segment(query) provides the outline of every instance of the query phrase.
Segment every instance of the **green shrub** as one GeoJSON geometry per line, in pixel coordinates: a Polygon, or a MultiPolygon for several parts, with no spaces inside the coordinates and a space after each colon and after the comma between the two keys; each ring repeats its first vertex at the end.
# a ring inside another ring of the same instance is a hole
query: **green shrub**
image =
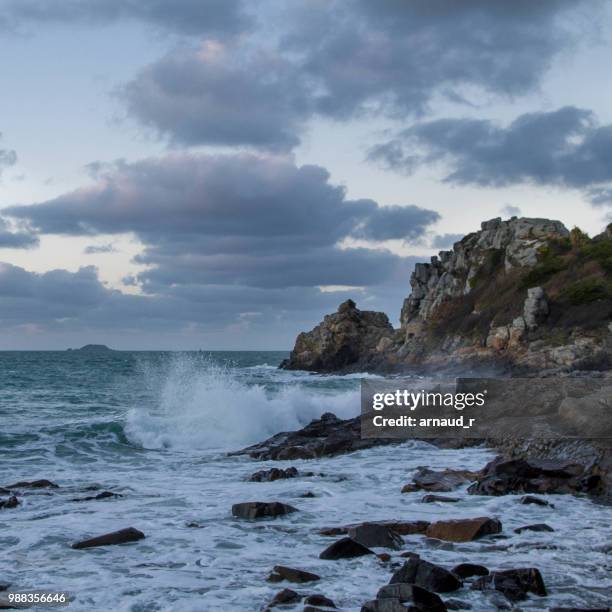
{"type": "Polygon", "coordinates": [[[575,305],[584,304],[608,297],[608,290],[604,282],[599,279],[590,278],[576,282],[563,289],[560,295],[563,299],[566,299],[575,305]]]}
{"type": "Polygon", "coordinates": [[[543,284],[546,281],[555,274],[565,269],[566,265],[560,257],[547,255],[542,259],[543,260],[525,274],[521,281],[522,288],[527,288],[543,284]]]}
{"type": "Polygon", "coordinates": [[[570,241],[573,248],[578,248],[589,243],[590,239],[588,235],[579,228],[575,226],[570,232],[570,241]]]}

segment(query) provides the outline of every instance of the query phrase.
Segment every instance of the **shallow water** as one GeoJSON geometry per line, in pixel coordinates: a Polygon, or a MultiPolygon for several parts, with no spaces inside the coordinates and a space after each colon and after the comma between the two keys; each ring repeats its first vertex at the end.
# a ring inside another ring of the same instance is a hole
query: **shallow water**
{"type": "MultiPolygon", "coordinates": [[[[22,479],[48,478],[61,484],[61,490],[32,492],[18,509],[0,511],[0,579],[23,589],[68,590],[74,598],[69,610],[259,610],[287,583],[271,584],[264,581],[274,564],[292,565],[322,575],[320,583],[292,587],[304,593],[319,592],[333,599],[341,610],[355,611],[390,579],[391,568],[373,557],[323,562],[317,555],[334,540],[317,534],[320,528],[367,520],[430,520],[488,515],[501,519],[507,538],[463,544],[437,544],[421,536],[406,537],[406,549],[447,567],[467,560],[495,569],[532,566],[540,568],[551,596],[521,602],[520,609],[544,609],[553,605],[602,606],[612,600],[611,509],[581,497],[547,496],[556,508],[518,505],[518,496],[490,497],[466,496],[464,489],[451,495],[461,497],[457,504],[421,504],[422,493],[400,494],[416,467],[480,469],[493,455],[488,449],[441,450],[416,441],[323,460],[283,462],[256,462],[243,457],[228,457],[224,454],[283,430],[297,428],[328,410],[346,418],[358,412],[358,377],[323,377],[275,370],[283,353],[188,354],[125,353],[97,356],[69,353],[0,353],[0,486],[22,479]],[[296,506],[300,512],[272,520],[249,522],[231,518],[233,502],[279,500],[296,506]],[[143,530],[148,538],[135,544],[77,551],[68,547],[73,541],[129,526],[143,530]],[[244,482],[252,472],[275,465],[326,474],[268,483],[244,482]],[[124,495],[120,498],[76,503],[70,499],[93,494],[82,490],[94,484],[124,495]],[[513,528],[542,521],[554,527],[555,533],[513,533],[513,528]],[[315,498],[299,497],[310,490],[315,498]]],[[[483,594],[464,589],[448,596],[470,602],[475,610],[494,609],[483,594]]]]}

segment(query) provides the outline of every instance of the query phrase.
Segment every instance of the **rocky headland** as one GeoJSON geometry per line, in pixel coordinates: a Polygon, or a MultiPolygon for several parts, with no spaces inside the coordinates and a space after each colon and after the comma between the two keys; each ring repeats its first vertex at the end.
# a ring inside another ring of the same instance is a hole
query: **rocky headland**
{"type": "Polygon", "coordinates": [[[377,372],[428,371],[432,372],[477,370],[500,373],[549,375],[578,370],[609,370],[612,365],[612,225],[592,239],[576,228],[570,231],[560,221],[532,218],[513,218],[504,222],[500,218],[482,223],[481,230],[467,235],[448,251],[442,251],[429,262],[416,264],[410,280],[411,290],[402,307],[399,328],[395,330],[384,313],[359,310],[351,299],[345,302],[311,331],[299,334],[289,358],[282,364],[282,368],[326,372],[366,371],[377,372]]]}

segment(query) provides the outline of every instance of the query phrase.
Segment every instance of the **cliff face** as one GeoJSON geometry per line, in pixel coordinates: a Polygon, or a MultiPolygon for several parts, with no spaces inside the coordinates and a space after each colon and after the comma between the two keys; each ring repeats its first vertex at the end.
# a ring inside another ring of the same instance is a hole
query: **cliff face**
{"type": "Polygon", "coordinates": [[[544,219],[513,218],[507,221],[496,219],[483,223],[480,231],[467,235],[450,250],[441,252],[428,263],[417,264],[410,281],[412,291],[405,301],[401,313],[401,328],[393,331],[384,313],[360,312],[350,300],[313,330],[298,337],[295,348],[284,367],[322,371],[354,369],[389,370],[490,365],[543,372],[573,369],[610,368],[612,297],[612,237],[610,229],[591,240],[579,230],[568,231],[561,222],[544,219]]]}

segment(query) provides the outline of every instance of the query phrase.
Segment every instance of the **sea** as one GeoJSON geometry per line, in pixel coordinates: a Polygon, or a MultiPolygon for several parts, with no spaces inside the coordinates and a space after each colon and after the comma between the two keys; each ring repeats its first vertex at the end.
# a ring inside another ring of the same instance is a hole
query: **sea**
{"type": "MultiPolygon", "coordinates": [[[[373,556],[337,561],[319,560],[319,553],[334,540],[319,534],[321,528],[375,520],[429,520],[489,516],[502,520],[502,536],[464,544],[443,543],[417,535],[405,537],[405,549],[448,569],[462,562],[480,563],[491,569],[538,567],[550,595],[545,598],[531,596],[519,605],[521,610],[541,610],[556,606],[597,608],[609,605],[612,598],[612,509],[584,497],[548,495],[555,508],[518,504],[519,496],[487,497],[468,495],[465,486],[450,494],[461,499],[455,503],[421,503],[422,493],[400,493],[419,466],[478,470],[495,456],[489,448],[445,450],[417,440],[330,458],[284,462],[259,461],[227,454],[283,431],[298,429],[327,411],[346,418],[359,414],[359,384],[364,375],[328,376],[278,369],[285,352],[65,352],[0,352],[0,487],[22,480],[49,479],[61,488],[35,490],[23,495],[19,508],[0,510],[0,583],[12,583],[11,591],[62,591],[70,593],[69,612],[105,610],[138,612],[161,611],[261,611],[281,588],[289,587],[305,594],[320,593],[332,599],[339,610],[356,612],[388,582],[395,565],[404,560],[393,550],[391,564],[373,556]],[[231,504],[248,501],[281,501],[297,507],[299,512],[271,520],[246,521],[231,517],[231,504]],[[147,535],[137,543],[82,550],[71,549],[72,542],[131,526],[147,535]],[[320,582],[299,585],[270,583],[266,579],[274,565],[287,565],[320,574],[320,582]],[[267,483],[247,482],[248,476],[258,470],[292,465],[313,475],[267,483]],[[514,533],[516,527],[544,522],[555,531],[514,533]],[[121,497],[78,501],[109,490],[121,497]]],[[[465,588],[444,596],[470,605],[472,610],[496,610],[502,599],[465,588]]]]}

